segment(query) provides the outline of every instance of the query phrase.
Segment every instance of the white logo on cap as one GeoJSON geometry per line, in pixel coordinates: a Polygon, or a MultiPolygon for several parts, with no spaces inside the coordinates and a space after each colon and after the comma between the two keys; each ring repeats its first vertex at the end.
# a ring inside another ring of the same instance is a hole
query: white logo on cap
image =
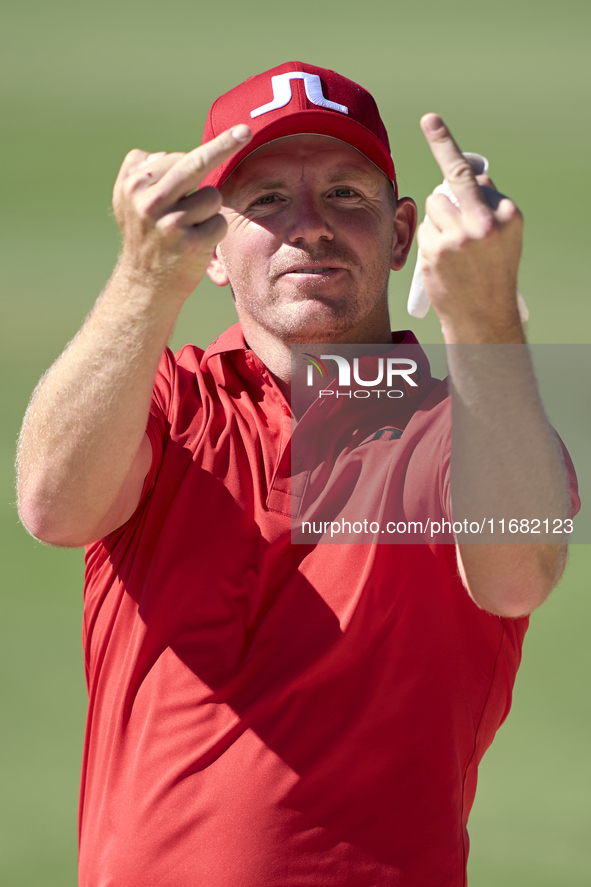
{"type": "Polygon", "coordinates": [[[302,72],[287,72],[280,75],[272,76],[273,100],[268,103],[253,110],[250,115],[253,118],[285,106],[291,101],[292,96],[290,80],[295,79],[303,79],[308,100],[317,106],[348,114],[348,107],[332,102],[324,97],[319,75],[302,72]]]}

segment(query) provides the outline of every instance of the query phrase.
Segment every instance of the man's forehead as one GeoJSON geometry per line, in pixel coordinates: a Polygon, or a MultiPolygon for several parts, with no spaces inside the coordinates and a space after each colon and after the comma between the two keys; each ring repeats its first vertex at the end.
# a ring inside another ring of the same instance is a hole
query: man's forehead
{"type": "Polygon", "coordinates": [[[300,134],[274,140],[258,148],[245,158],[222,186],[222,191],[228,185],[232,188],[238,186],[247,186],[261,179],[271,180],[279,182],[283,175],[288,176],[291,170],[300,168],[303,163],[312,168],[329,181],[336,180],[343,176],[354,176],[369,183],[387,181],[386,177],[365,155],[344,141],[331,137],[313,134],[300,134]]]}

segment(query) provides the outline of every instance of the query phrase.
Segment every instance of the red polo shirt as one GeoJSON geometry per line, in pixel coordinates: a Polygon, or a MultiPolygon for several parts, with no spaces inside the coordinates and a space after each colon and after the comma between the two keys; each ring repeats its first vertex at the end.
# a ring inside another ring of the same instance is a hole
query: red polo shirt
{"type": "MultiPolygon", "coordinates": [[[[468,843],[466,824],[476,785],[477,765],[509,709],[527,619],[504,620],[476,608],[458,579],[453,545],[291,544],[290,409],[263,363],[245,347],[239,325],[219,337],[205,352],[188,345],[175,357],[167,351],[160,364],[148,430],[155,454],[137,512],[124,526],[87,549],[84,628],[89,707],[82,776],[80,827],[80,886],[87,887],[456,887],[464,884],[468,843]]],[[[431,379],[425,357],[425,373],[411,411],[398,421],[400,436],[368,432],[359,443],[405,474],[404,496],[408,502],[427,500],[447,512],[451,414],[443,385],[431,379]]],[[[356,461],[364,448],[350,448],[356,461]]],[[[417,341],[407,332],[403,345],[417,341]]]]}

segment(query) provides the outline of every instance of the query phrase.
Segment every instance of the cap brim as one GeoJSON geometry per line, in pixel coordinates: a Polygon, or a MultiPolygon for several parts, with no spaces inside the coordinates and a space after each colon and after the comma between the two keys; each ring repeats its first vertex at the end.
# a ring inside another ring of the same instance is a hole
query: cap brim
{"type": "Polygon", "coordinates": [[[307,134],[324,135],[338,139],[357,149],[393,182],[397,197],[396,182],[394,164],[391,156],[379,139],[364,126],[344,115],[326,110],[319,111],[305,110],[281,118],[258,130],[247,146],[213,171],[203,180],[202,185],[220,187],[229,176],[244,159],[262,146],[274,140],[292,135],[307,134]]]}

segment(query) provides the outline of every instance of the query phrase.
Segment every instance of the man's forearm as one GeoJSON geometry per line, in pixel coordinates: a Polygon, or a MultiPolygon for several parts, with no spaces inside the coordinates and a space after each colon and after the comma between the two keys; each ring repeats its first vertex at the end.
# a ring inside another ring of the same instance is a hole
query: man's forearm
{"type": "Polygon", "coordinates": [[[485,531],[476,538],[469,533],[459,536],[459,553],[467,587],[479,605],[505,617],[524,615],[542,603],[558,580],[564,561],[563,541],[552,534],[555,519],[563,520],[567,514],[567,490],[563,462],[558,441],[546,418],[539,396],[529,353],[526,344],[495,344],[448,345],[448,362],[451,380],[453,424],[451,491],[454,520],[477,522],[485,531]],[[526,521],[533,527],[538,520],[539,535],[522,537],[524,544],[498,544],[508,538],[515,543],[518,537],[509,533],[509,520],[526,521]],[[544,531],[546,518],[549,522],[549,534],[544,531]]]}
{"type": "Polygon", "coordinates": [[[99,538],[128,519],[137,503],[150,457],[150,447],[144,436],[158,363],[181,307],[200,282],[227,227],[220,212],[221,195],[215,188],[198,188],[205,175],[250,140],[252,131],[242,125],[223,133],[188,154],[150,154],[137,148],[127,155],[118,174],[113,193],[114,212],[123,236],[123,252],[117,269],[84,326],[38,387],[26,415],[19,447],[19,508],[24,523],[35,536],[56,544],[77,545],[99,538]]]}
{"type": "Polygon", "coordinates": [[[56,544],[75,545],[90,541],[113,506],[129,473],[145,432],[157,366],[183,302],[160,298],[147,281],[120,265],[78,334],[43,379],[34,395],[24,421],[19,446],[19,504],[23,521],[35,536],[56,544]]]}
{"type": "Polygon", "coordinates": [[[541,523],[567,517],[567,490],[560,448],[542,407],[517,307],[517,280],[522,241],[523,219],[515,203],[497,191],[488,175],[475,176],[442,120],[435,113],[423,116],[421,124],[434,155],[455,197],[454,204],[444,194],[434,193],[426,201],[427,215],[419,230],[422,275],[426,291],[439,316],[448,350],[453,420],[451,487],[453,519],[478,523],[480,543],[470,544],[475,538],[467,531],[458,535],[458,561],[467,589],[480,606],[503,616],[522,616],[541,604],[559,578],[566,554],[561,537],[542,532],[534,538],[539,544],[499,544],[499,520],[540,521],[540,529],[555,525],[541,523]]]}

